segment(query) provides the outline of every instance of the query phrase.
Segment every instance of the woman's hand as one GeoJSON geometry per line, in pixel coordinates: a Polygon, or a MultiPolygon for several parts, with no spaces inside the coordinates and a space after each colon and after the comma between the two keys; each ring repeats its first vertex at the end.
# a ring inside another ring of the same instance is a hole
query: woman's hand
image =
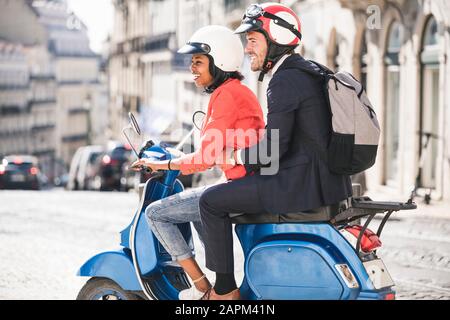
{"type": "Polygon", "coordinates": [[[130,167],[132,170],[137,171],[141,170],[143,166],[149,168],[153,171],[164,170],[168,170],[168,161],[152,161],[148,159],[142,159],[135,161],[130,167]]]}

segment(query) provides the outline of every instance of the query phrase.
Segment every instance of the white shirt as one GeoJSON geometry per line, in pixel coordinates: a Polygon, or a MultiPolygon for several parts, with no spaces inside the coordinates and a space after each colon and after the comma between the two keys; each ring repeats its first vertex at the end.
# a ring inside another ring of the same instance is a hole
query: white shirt
{"type": "Polygon", "coordinates": [[[279,68],[287,58],[291,56],[290,54],[287,54],[283,56],[275,65],[268,73],[271,77],[277,72],[279,68]]]}

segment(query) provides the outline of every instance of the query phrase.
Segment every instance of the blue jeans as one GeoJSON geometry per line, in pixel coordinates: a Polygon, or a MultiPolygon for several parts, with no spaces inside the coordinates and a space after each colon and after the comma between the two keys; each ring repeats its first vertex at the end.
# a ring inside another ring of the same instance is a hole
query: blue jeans
{"type": "Polygon", "coordinates": [[[174,261],[184,260],[194,256],[191,249],[185,240],[176,224],[192,222],[200,237],[201,224],[199,206],[199,200],[203,192],[209,187],[205,186],[199,188],[191,189],[154,202],[147,207],[145,212],[148,224],[156,237],[166,250],[172,257],[174,261]]]}

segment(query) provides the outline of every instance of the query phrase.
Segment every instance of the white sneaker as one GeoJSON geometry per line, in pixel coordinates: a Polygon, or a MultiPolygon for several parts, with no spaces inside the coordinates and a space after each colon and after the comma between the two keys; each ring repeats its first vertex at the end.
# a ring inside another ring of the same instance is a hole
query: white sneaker
{"type": "Polygon", "coordinates": [[[202,292],[199,290],[193,285],[191,288],[180,291],[179,296],[179,300],[199,300],[204,296],[205,292],[202,292]]]}

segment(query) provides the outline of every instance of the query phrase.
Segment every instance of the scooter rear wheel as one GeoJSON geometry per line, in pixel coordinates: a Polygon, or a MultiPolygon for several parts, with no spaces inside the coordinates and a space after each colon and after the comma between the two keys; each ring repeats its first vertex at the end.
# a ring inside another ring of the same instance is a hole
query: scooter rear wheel
{"type": "Polygon", "coordinates": [[[113,281],[109,279],[105,278],[94,277],[89,280],[82,288],[77,296],[77,300],[143,300],[143,298],[137,294],[132,292],[123,290],[118,284],[113,281]]]}

